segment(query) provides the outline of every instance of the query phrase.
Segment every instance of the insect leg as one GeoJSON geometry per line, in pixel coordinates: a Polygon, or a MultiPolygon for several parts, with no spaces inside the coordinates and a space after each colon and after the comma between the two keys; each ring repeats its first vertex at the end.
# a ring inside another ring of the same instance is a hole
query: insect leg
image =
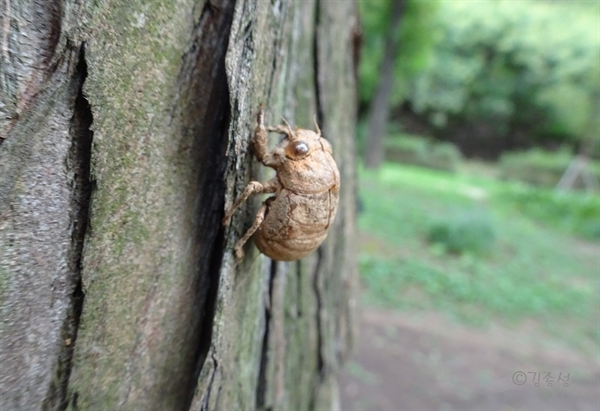
{"type": "Polygon", "coordinates": [[[288,135],[290,135],[291,131],[288,124],[288,130],[284,129],[282,125],[275,128],[271,127],[265,128],[264,121],[264,111],[262,105],[261,106],[257,118],[257,124],[252,141],[253,150],[258,160],[266,166],[274,168],[278,167],[284,160],[284,155],[281,149],[275,148],[273,151],[269,152],[268,145],[268,131],[273,131],[288,135]]]}
{"type": "Polygon", "coordinates": [[[264,220],[266,213],[267,205],[265,201],[259,209],[256,216],[253,224],[248,230],[245,234],[236,244],[234,248],[236,255],[237,259],[242,259],[244,255],[243,248],[244,245],[248,240],[257,230],[264,220]]]}
{"type": "Polygon", "coordinates": [[[237,198],[231,208],[226,212],[225,216],[222,221],[223,226],[227,224],[234,212],[241,204],[247,200],[249,196],[254,194],[271,193],[276,192],[280,188],[280,184],[276,177],[263,184],[259,182],[255,181],[251,181],[240,196],[237,198]]]}
{"type": "Polygon", "coordinates": [[[264,125],[264,111],[262,105],[257,116],[257,126],[255,130],[254,135],[252,139],[252,143],[255,155],[259,161],[263,162],[268,153],[267,136],[267,131],[264,125]]]}

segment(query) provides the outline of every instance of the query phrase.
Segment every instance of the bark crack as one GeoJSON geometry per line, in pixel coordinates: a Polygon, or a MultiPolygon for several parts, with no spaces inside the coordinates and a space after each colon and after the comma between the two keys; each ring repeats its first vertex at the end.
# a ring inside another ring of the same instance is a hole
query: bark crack
{"type": "Polygon", "coordinates": [[[323,258],[323,251],[320,246],[317,250],[317,260],[314,271],[312,275],[313,283],[313,289],[316,299],[316,312],[315,317],[317,336],[317,369],[318,373],[316,378],[309,409],[315,409],[316,404],[318,387],[322,384],[326,371],[326,366],[323,351],[323,337],[321,313],[324,308],[323,305],[323,298],[319,282],[320,275],[323,258]]]}
{"type": "Polygon", "coordinates": [[[267,377],[269,344],[270,330],[270,326],[272,315],[271,311],[273,303],[273,293],[274,283],[277,273],[277,261],[271,260],[270,273],[268,289],[268,297],[265,303],[265,329],[263,337],[259,373],[256,392],[256,409],[258,410],[269,409],[265,407],[266,403],[267,377]]]}
{"type": "MultiPolygon", "coordinates": [[[[70,133],[72,144],[66,163],[68,173],[72,175],[72,186],[71,211],[73,224],[71,234],[71,246],[69,262],[69,267],[72,292],[70,298],[70,303],[61,333],[62,345],[59,352],[57,366],[51,383],[42,406],[43,410],[66,410],[69,401],[68,384],[71,371],[73,354],[85,296],[82,287],[82,257],[84,241],[88,227],[88,219],[90,202],[93,184],[90,175],[91,152],[93,135],[91,128],[93,118],[90,105],[83,93],[83,85],[87,76],[87,64],[85,58],[85,43],[81,43],[78,52],[79,58],[69,89],[76,94],[71,122],[70,133]]],[[[76,404],[76,394],[72,401],[76,404]]]]}
{"type": "Polygon", "coordinates": [[[215,376],[217,372],[218,365],[218,361],[213,351],[211,355],[211,360],[213,363],[213,368],[211,373],[210,380],[207,386],[201,407],[201,411],[205,411],[209,410],[209,403],[215,376]]]}
{"type": "Polygon", "coordinates": [[[182,152],[191,151],[191,155],[199,166],[191,177],[197,186],[193,221],[199,222],[196,228],[196,241],[198,245],[198,267],[196,287],[198,310],[198,324],[194,326],[194,348],[190,354],[191,368],[184,379],[185,385],[181,393],[184,403],[182,409],[190,409],[202,370],[211,360],[214,365],[208,391],[211,387],[218,365],[215,353],[208,359],[213,337],[213,325],[217,307],[217,301],[224,245],[224,229],[219,222],[223,216],[225,193],[226,150],[231,112],[225,66],[225,58],[236,0],[212,0],[205,3],[191,35],[190,45],[183,59],[178,81],[180,88],[179,101],[187,102],[181,115],[190,122],[189,129],[185,131],[185,147],[180,147],[182,152]],[[209,77],[213,79],[211,88],[207,86],[204,80],[209,77]]]}
{"type": "Polygon", "coordinates": [[[320,13],[320,0],[315,0],[315,18],[314,23],[313,46],[314,81],[315,92],[316,108],[317,121],[321,129],[325,129],[322,96],[319,79],[319,39],[320,13]]]}
{"type": "MultiPolygon", "coordinates": [[[[201,334],[198,346],[198,353],[195,359],[196,367],[193,374],[190,379],[189,387],[186,394],[188,395],[187,405],[184,409],[190,409],[198,382],[199,377],[211,347],[212,341],[212,332],[216,310],[216,304],[220,279],[219,270],[222,262],[222,258],[224,247],[223,243],[224,235],[224,229],[221,227],[216,237],[208,274],[208,287],[204,309],[204,314],[200,329],[201,334]]],[[[207,405],[215,374],[217,373],[218,362],[214,352],[211,357],[214,365],[210,382],[207,388],[206,403],[207,405]]]]}
{"type": "Polygon", "coordinates": [[[296,313],[298,318],[301,318],[303,314],[302,295],[302,260],[298,260],[296,264],[296,279],[297,285],[296,287],[297,311],[296,313]]]}
{"type": "MultiPolygon", "coordinates": [[[[316,300],[316,319],[315,317],[317,336],[317,374],[309,404],[309,409],[314,409],[316,405],[318,393],[318,388],[324,380],[326,369],[325,357],[323,353],[323,344],[324,340],[322,319],[323,299],[319,280],[324,256],[322,247],[317,248],[317,259],[312,277],[313,283],[313,290],[316,300]]],[[[321,0],[315,0],[315,6],[313,44],[314,83],[315,93],[317,122],[322,130],[326,130],[321,89],[319,80],[320,76],[319,51],[319,32],[321,21],[320,14],[321,4],[321,0]]]]}

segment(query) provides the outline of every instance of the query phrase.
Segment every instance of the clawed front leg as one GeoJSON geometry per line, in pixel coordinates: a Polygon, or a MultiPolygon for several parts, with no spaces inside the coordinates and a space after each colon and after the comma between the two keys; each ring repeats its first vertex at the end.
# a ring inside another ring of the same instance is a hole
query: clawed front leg
{"type": "Polygon", "coordinates": [[[275,132],[289,136],[293,135],[291,129],[287,123],[287,130],[284,126],[270,127],[265,127],[264,122],[264,111],[262,105],[261,106],[257,118],[257,126],[252,141],[254,153],[258,160],[266,166],[276,168],[281,165],[285,158],[282,149],[276,148],[270,153],[268,147],[268,132],[275,132]]]}
{"type": "Polygon", "coordinates": [[[279,187],[280,189],[280,184],[276,177],[263,184],[259,182],[255,181],[251,181],[240,196],[236,200],[230,209],[226,212],[225,216],[222,221],[222,225],[226,225],[229,221],[234,212],[241,204],[247,200],[249,196],[254,194],[271,193],[276,192],[279,187]]]}

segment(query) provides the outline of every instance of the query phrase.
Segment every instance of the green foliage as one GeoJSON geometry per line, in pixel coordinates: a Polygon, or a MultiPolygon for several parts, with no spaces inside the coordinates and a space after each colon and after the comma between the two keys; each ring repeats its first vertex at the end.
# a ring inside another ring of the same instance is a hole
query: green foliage
{"type": "Polygon", "coordinates": [[[413,82],[409,99],[417,111],[427,116],[433,125],[443,128],[450,118],[463,122],[484,121],[494,125],[499,132],[506,134],[513,128],[518,127],[544,138],[598,138],[598,130],[592,124],[599,115],[597,103],[600,87],[600,38],[598,28],[598,2],[593,13],[567,4],[550,4],[527,1],[498,1],[478,2],[457,0],[443,2],[437,15],[438,25],[443,33],[436,45],[430,65],[413,82]]]}
{"type": "MultiPolygon", "coordinates": [[[[501,157],[499,163],[500,172],[502,177],[508,179],[516,180],[540,186],[554,187],[558,183],[570,164],[574,158],[573,154],[568,149],[564,148],[555,152],[551,152],[540,149],[534,149],[526,151],[504,153],[501,157]]],[[[596,161],[590,161],[588,164],[588,170],[600,180],[600,164],[596,161]]]]}
{"type": "Polygon", "coordinates": [[[484,315],[500,315],[509,319],[516,319],[534,315],[549,315],[584,314],[593,295],[592,289],[583,289],[571,286],[557,278],[552,281],[540,281],[536,275],[527,276],[514,271],[498,273],[482,264],[473,264],[471,269],[453,267],[449,269],[438,267],[430,263],[411,258],[403,259],[384,259],[362,254],[360,261],[361,280],[369,291],[367,295],[367,301],[372,304],[394,308],[435,308],[453,312],[455,316],[473,323],[485,323],[484,315]]]}
{"type": "Polygon", "coordinates": [[[466,210],[457,215],[432,223],[428,230],[428,238],[430,242],[441,245],[446,251],[459,254],[466,253],[471,253],[475,254],[485,252],[490,250],[495,240],[495,234],[492,220],[488,213],[475,209],[473,210],[466,210]]]}
{"type": "Polygon", "coordinates": [[[427,138],[406,134],[397,134],[384,140],[385,155],[387,160],[408,164],[413,164],[420,165],[427,156],[430,144],[427,138]]]}
{"type": "Polygon", "coordinates": [[[577,234],[583,238],[600,239],[600,197],[596,193],[590,194],[575,192],[559,192],[522,185],[507,185],[498,195],[501,201],[528,216],[547,225],[577,234]]]}
{"type": "MultiPolygon", "coordinates": [[[[597,342],[597,335],[589,330],[597,329],[598,296],[598,243],[586,243],[555,227],[553,221],[573,213],[574,203],[592,201],[575,213],[594,219],[594,203],[591,199],[585,200],[579,195],[566,195],[563,200],[569,206],[559,207],[541,219],[517,207],[507,194],[518,191],[518,185],[478,175],[450,174],[421,168],[385,163],[378,172],[360,170],[360,193],[365,208],[358,221],[361,235],[360,269],[367,303],[390,308],[437,310],[469,323],[482,324],[493,318],[513,321],[534,317],[558,332],[564,338],[597,342]],[[468,252],[459,255],[441,252],[440,247],[429,243],[432,225],[445,220],[445,227],[472,227],[473,237],[488,245],[486,253],[468,252]],[[478,211],[464,216],[465,209],[478,211]],[[489,243],[493,233],[493,246],[489,243]]],[[[534,189],[538,196],[538,206],[552,208],[557,199],[548,199],[550,191],[534,189]]]]}
{"type": "Polygon", "coordinates": [[[427,1],[411,0],[406,0],[406,7],[400,23],[400,30],[396,33],[392,33],[390,18],[393,0],[358,0],[364,36],[364,42],[359,69],[360,80],[359,87],[359,93],[361,100],[366,102],[370,101],[374,94],[380,78],[380,67],[383,57],[386,39],[388,35],[397,35],[400,49],[395,62],[395,82],[392,97],[393,103],[398,103],[406,96],[408,80],[427,65],[432,50],[435,37],[436,29],[434,16],[438,6],[438,0],[427,1]]]}
{"type": "Polygon", "coordinates": [[[447,142],[439,142],[432,145],[431,158],[435,165],[433,168],[455,171],[459,165],[463,158],[463,157],[460,151],[454,144],[447,142]]]}
{"type": "Polygon", "coordinates": [[[429,168],[450,171],[455,171],[462,160],[462,155],[456,146],[450,143],[439,143],[427,138],[403,133],[397,133],[387,138],[384,142],[385,156],[387,160],[399,163],[417,165],[429,168]]]}

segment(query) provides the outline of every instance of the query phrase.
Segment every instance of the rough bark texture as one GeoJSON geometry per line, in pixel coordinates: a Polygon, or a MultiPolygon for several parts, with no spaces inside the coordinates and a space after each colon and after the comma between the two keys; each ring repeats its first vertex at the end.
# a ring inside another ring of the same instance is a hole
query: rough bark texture
{"type": "Polygon", "coordinates": [[[353,343],[356,267],[353,254],[355,189],[354,143],[355,93],[351,37],[357,21],[354,2],[263,0],[162,1],[122,0],[84,2],[77,0],[2,0],[0,6],[0,409],[146,410],[281,409],[303,410],[336,408],[336,372],[353,343]],[[252,178],[267,180],[267,172],[250,156],[249,143],[259,102],[267,106],[267,123],[278,123],[280,116],[306,129],[316,112],[324,136],[331,142],[341,175],[340,208],[328,238],[315,254],[294,263],[274,262],[259,254],[251,241],[246,247],[246,259],[236,263],[231,247],[249,226],[262,199],[249,200],[225,230],[220,223],[224,209],[252,178]]]}

